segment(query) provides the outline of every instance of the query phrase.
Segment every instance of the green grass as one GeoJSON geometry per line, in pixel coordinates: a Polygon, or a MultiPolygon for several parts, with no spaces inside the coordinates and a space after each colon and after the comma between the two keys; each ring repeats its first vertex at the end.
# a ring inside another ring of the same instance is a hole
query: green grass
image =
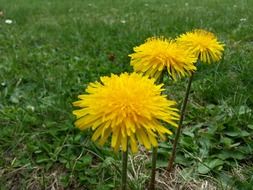
{"type": "MultiPolygon", "coordinates": [[[[146,0],[83,1],[51,0],[40,1],[26,0],[12,1],[0,0],[0,10],[5,14],[0,19],[0,189],[43,189],[55,187],[57,189],[114,189],[118,187],[120,178],[120,156],[113,153],[109,147],[102,149],[91,142],[89,132],[82,133],[73,126],[74,118],[71,113],[73,109],[71,103],[77,99],[77,95],[83,92],[88,83],[97,80],[102,75],[131,71],[128,54],[132,52],[132,48],[144,42],[146,38],[156,35],[161,35],[172,38],[182,33],[195,28],[203,28],[214,32],[226,46],[223,60],[216,64],[200,66],[194,80],[183,133],[180,143],[177,160],[182,169],[181,176],[197,179],[211,178],[220,189],[226,189],[228,185],[237,189],[250,189],[252,185],[253,119],[252,113],[253,107],[253,53],[253,2],[248,0],[211,0],[178,1],[146,0]],[[13,19],[13,24],[6,24],[5,19],[13,19]]],[[[181,102],[186,84],[186,78],[176,83],[166,80],[170,85],[167,90],[171,97],[181,102]]],[[[141,178],[129,181],[131,189],[143,189],[147,178],[150,162],[146,162],[141,178]]],[[[172,143],[162,143],[159,155],[159,166],[165,166],[172,143]]]]}

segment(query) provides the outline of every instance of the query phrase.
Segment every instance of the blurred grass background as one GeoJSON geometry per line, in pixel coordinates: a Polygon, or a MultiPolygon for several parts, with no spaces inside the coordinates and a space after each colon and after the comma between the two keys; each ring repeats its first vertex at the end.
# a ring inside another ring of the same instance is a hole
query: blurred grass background
{"type": "MultiPolygon", "coordinates": [[[[194,80],[183,136],[181,140],[177,161],[182,170],[181,175],[186,180],[210,178],[219,188],[251,189],[252,182],[253,121],[252,117],[253,101],[253,1],[249,0],[194,0],[190,1],[154,0],[119,0],[97,1],[37,0],[0,0],[0,67],[0,189],[79,189],[116,189],[119,180],[117,168],[121,159],[108,148],[102,150],[90,141],[89,131],[81,134],[73,125],[74,118],[71,113],[73,109],[71,103],[77,99],[77,95],[83,92],[88,83],[99,79],[101,75],[131,71],[128,54],[132,52],[132,48],[144,42],[147,37],[157,36],[173,37],[196,28],[201,28],[213,31],[226,46],[223,60],[216,64],[200,66],[194,80]],[[11,24],[6,23],[7,19],[13,20],[11,24]]],[[[168,78],[165,82],[170,85],[167,90],[169,96],[181,102],[186,84],[186,78],[174,84],[168,78]]],[[[163,143],[159,153],[160,166],[165,166],[171,147],[171,138],[168,143],[163,143]]],[[[144,189],[140,184],[147,180],[148,172],[144,169],[141,177],[129,181],[131,189],[144,189]]]]}

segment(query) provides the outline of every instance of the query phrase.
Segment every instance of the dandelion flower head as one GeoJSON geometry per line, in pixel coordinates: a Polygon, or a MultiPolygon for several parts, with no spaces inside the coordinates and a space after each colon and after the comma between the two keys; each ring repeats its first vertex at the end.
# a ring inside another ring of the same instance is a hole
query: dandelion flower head
{"type": "Polygon", "coordinates": [[[196,57],[190,52],[186,50],[179,45],[173,40],[166,39],[163,37],[153,37],[149,39],[143,44],[134,48],[134,53],[130,54],[131,60],[131,64],[136,72],[142,72],[146,75],[158,79],[165,68],[171,77],[175,80],[178,78],[190,75],[193,71],[197,70],[193,63],[196,61],[196,57]]]}
{"type": "Polygon", "coordinates": [[[193,53],[199,60],[205,63],[209,63],[218,61],[221,59],[223,51],[224,51],[224,44],[223,44],[217,40],[216,36],[212,33],[201,29],[198,29],[191,32],[188,32],[179,36],[176,40],[187,49],[193,53]]]}
{"type": "Polygon", "coordinates": [[[162,90],[163,92],[162,84],[156,85],[154,80],[136,73],[128,74],[127,72],[120,75],[116,75],[112,74],[111,77],[101,77],[99,82],[90,83],[86,90],[86,94],[80,95],[78,96],[79,100],[72,104],[81,108],[72,112],[77,118],[75,124],[79,129],[84,130],[90,128],[94,131],[92,138],[93,141],[97,141],[101,146],[111,137],[111,147],[117,152],[121,147],[122,151],[126,151],[129,142],[132,152],[137,152],[139,143],[144,145],[147,149],[158,146],[158,137],[164,140],[166,134],[172,134],[170,130],[163,126],[164,123],[169,123],[171,126],[178,127],[175,121],[179,119],[178,111],[175,107],[175,102],[167,99],[165,95],[161,95],[162,90]]]}

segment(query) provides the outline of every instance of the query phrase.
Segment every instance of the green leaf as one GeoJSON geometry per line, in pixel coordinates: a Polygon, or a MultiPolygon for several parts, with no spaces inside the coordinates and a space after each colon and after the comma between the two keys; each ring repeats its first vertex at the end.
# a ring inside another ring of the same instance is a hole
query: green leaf
{"type": "Polygon", "coordinates": [[[83,166],[85,166],[90,165],[92,161],[92,157],[90,155],[86,155],[79,161],[81,161],[83,166]]]}
{"type": "Polygon", "coordinates": [[[225,134],[232,137],[236,137],[240,135],[240,132],[238,131],[229,131],[225,132],[225,134]]]}
{"type": "Polygon", "coordinates": [[[45,163],[51,160],[46,156],[44,155],[39,155],[36,160],[37,163],[45,163]]]}
{"type": "Polygon", "coordinates": [[[244,130],[239,130],[237,131],[228,131],[224,133],[227,135],[233,137],[245,137],[250,135],[251,134],[244,130]]]}
{"type": "Polygon", "coordinates": [[[194,138],[194,133],[189,131],[183,131],[183,134],[191,137],[194,138]]]}
{"type": "Polygon", "coordinates": [[[224,143],[224,145],[229,146],[233,143],[233,140],[230,138],[226,137],[222,137],[221,140],[222,143],[224,143]]]}
{"type": "Polygon", "coordinates": [[[208,165],[211,169],[215,168],[216,167],[224,164],[224,161],[220,159],[215,159],[211,161],[210,161],[208,165]]]}
{"type": "Polygon", "coordinates": [[[160,168],[164,168],[168,166],[168,160],[157,160],[157,167],[160,168]]]}
{"type": "Polygon", "coordinates": [[[224,150],[220,152],[221,153],[216,156],[222,160],[225,160],[231,158],[240,160],[245,158],[246,156],[246,154],[244,154],[240,151],[236,150],[238,151],[234,150],[224,150]]]}
{"type": "Polygon", "coordinates": [[[251,136],[249,135],[251,134],[246,131],[241,131],[240,137],[242,137],[251,136]]]}
{"type": "Polygon", "coordinates": [[[251,125],[247,125],[247,127],[253,130],[253,125],[249,124],[251,125]]]}
{"type": "Polygon", "coordinates": [[[240,106],[238,114],[241,115],[246,114],[251,112],[251,109],[249,107],[245,106],[240,106]]]}
{"type": "Polygon", "coordinates": [[[198,169],[197,169],[199,173],[203,174],[207,174],[209,172],[213,169],[224,164],[224,161],[220,159],[213,159],[215,160],[210,160],[206,161],[203,163],[199,163],[198,169]]]}
{"type": "Polygon", "coordinates": [[[197,169],[199,173],[203,174],[207,174],[210,170],[209,168],[202,164],[200,164],[197,169]]]}

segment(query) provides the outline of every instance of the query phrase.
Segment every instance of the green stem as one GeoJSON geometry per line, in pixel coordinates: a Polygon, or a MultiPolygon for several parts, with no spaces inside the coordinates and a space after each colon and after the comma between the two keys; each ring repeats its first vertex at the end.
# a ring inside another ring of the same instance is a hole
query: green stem
{"type": "Polygon", "coordinates": [[[178,127],[176,132],[176,136],[173,144],[172,154],[169,160],[168,166],[167,169],[168,172],[171,172],[175,158],[177,145],[178,143],[181,131],[183,122],[185,115],[186,108],[190,91],[191,85],[193,78],[193,74],[194,76],[193,72],[190,78],[189,77],[188,85],[186,91],[185,97],[181,108],[181,113],[178,127]]]}
{"type": "Polygon", "coordinates": [[[152,156],[152,163],[151,178],[150,183],[149,190],[154,190],[155,188],[155,180],[156,168],[157,152],[158,147],[157,149],[157,147],[153,147],[152,156]]]}
{"type": "Polygon", "coordinates": [[[125,152],[122,152],[122,179],[121,190],[126,190],[127,188],[127,171],[128,155],[128,145],[127,148],[125,152]]]}
{"type": "MultiPolygon", "coordinates": [[[[155,181],[156,169],[157,153],[158,147],[153,147],[152,156],[152,161],[151,176],[149,188],[149,190],[154,190],[155,188],[155,181]]],[[[164,69],[161,74],[159,81],[158,79],[158,84],[164,83],[163,82],[164,75],[166,71],[164,69]]]]}

